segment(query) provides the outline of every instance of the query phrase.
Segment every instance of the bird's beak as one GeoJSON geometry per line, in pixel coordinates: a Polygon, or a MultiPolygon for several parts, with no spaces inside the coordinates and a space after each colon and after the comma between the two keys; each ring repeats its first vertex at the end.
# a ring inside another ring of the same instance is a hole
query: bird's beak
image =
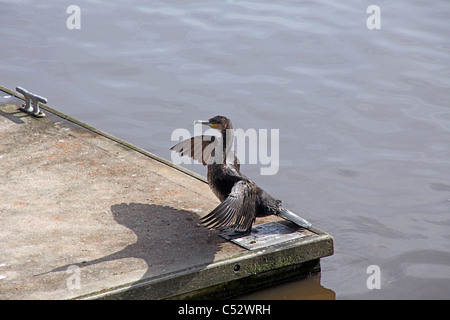
{"type": "Polygon", "coordinates": [[[195,120],[194,123],[196,124],[209,125],[209,121],[199,120],[195,120]]]}
{"type": "Polygon", "coordinates": [[[193,123],[198,124],[207,125],[214,129],[217,129],[218,125],[216,124],[212,124],[208,121],[201,120],[197,120],[193,123]]]}

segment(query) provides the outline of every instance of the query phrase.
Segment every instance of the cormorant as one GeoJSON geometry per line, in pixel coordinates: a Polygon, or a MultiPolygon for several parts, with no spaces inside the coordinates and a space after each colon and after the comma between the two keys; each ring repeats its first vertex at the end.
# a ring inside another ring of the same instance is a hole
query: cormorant
{"type": "Polygon", "coordinates": [[[282,201],[275,199],[240,172],[240,167],[238,159],[232,148],[234,135],[231,121],[223,116],[217,116],[205,121],[195,121],[220,131],[221,137],[203,135],[184,140],[173,146],[171,150],[178,152],[182,155],[187,155],[207,166],[207,179],[211,189],[222,203],[202,219],[202,224],[207,227],[217,229],[221,231],[233,231],[237,233],[247,234],[251,232],[252,225],[256,217],[266,216],[271,214],[276,215],[291,221],[304,228],[311,228],[311,223],[282,207],[282,201]]]}

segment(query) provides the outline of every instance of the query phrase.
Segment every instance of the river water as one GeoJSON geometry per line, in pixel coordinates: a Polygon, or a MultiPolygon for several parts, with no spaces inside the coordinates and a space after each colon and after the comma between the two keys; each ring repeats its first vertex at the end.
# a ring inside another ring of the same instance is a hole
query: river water
{"type": "MultiPolygon", "coordinates": [[[[336,298],[341,299],[407,299],[450,298],[450,1],[338,1],[334,0],[302,1],[98,1],[90,0],[64,1],[0,0],[0,84],[13,89],[20,86],[47,98],[53,108],[167,159],[171,159],[171,133],[177,128],[193,129],[193,121],[221,114],[232,118],[235,129],[279,129],[279,169],[275,175],[260,175],[261,163],[242,165],[242,171],[275,197],[282,199],[288,208],[335,237],[335,255],[321,260],[321,275],[264,290],[244,297],[282,299],[336,298]],[[69,29],[67,25],[77,20],[66,10],[73,3],[80,8],[80,29],[69,29]],[[377,18],[366,10],[373,3],[381,9],[377,18]],[[379,22],[380,29],[369,29],[366,21],[379,22]],[[367,273],[369,266],[378,266],[380,273],[367,273]],[[379,279],[379,289],[371,289],[370,283],[379,279]]],[[[207,170],[199,164],[183,165],[205,176],[207,170]]]]}

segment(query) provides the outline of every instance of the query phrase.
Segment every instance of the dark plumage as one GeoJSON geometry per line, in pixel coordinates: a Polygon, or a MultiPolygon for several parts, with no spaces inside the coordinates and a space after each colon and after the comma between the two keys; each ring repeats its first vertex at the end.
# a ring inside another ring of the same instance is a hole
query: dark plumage
{"type": "Polygon", "coordinates": [[[234,137],[232,123],[228,118],[221,116],[216,116],[207,121],[198,121],[220,131],[222,137],[208,136],[204,135],[191,138],[180,142],[171,148],[182,155],[186,155],[208,166],[207,179],[211,189],[222,203],[202,219],[202,223],[207,227],[223,230],[230,230],[245,233],[249,233],[255,218],[272,214],[279,216],[291,221],[304,228],[309,228],[311,224],[288,210],[283,208],[282,201],[275,199],[240,172],[239,160],[231,149],[234,137]]]}

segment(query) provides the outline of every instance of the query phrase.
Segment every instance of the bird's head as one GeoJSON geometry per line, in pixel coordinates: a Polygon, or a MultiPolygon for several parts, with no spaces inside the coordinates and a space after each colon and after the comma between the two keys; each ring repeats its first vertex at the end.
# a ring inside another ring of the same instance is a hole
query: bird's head
{"type": "Polygon", "coordinates": [[[197,120],[196,123],[200,123],[204,125],[207,125],[212,128],[220,131],[224,131],[227,129],[232,129],[232,125],[231,120],[223,116],[215,116],[207,121],[197,120]]]}

